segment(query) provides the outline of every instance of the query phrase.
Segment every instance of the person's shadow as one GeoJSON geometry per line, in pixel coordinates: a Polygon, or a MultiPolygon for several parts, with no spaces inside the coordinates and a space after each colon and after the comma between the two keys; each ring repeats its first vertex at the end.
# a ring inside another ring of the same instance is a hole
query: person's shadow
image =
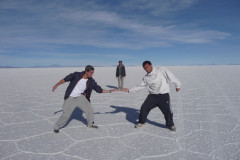
{"type": "Polygon", "coordinates": [[[106,87],[113,89],[120,89],[118,87],[110,85],[106,85],[106,87]]]}
{"type": "MultiPolygon", "coordinates": [[[[77,107],[76,107],[71,116],[67,122],[63,127],[60,128],[62,128],[66,127],[73,119],[80,121],[86,125],[87,125],[87,121],[83,116],[83,111],[77,107]]],[[[61,112],[64,110],[60,110],[53,113],[56,114],[59,112],[61,112]]]]}
{"type": "Polygon", "coordinates": [[[115,109],[115,111],[110,112],[106,112],[103,114],[112,114],[119,113],[121,112],[126,113],[126,119],[130,122],[134,124],[137,124],[138,114],[139,116],[139,110],[133,108],[123,107],[111,105],[110,107],[115,109]]]}
{"type": "MultiPolygon", "coordinates": [[[[119,113],[121,112],[126,113],[126,119],[130,122],[134,124],[135,124],[139,123],[137,122],[139,115],[139,110],[132,108],[120,106],[116,106],[113,105],[109,106],[115,109],[115,111],[109,112],[105,112],[105,114],[112,114],[119,113]]],[[[148,119],[146,122],[153,125],[163,128],[168,128],[163,124],[152,121],[148,119]]]]}

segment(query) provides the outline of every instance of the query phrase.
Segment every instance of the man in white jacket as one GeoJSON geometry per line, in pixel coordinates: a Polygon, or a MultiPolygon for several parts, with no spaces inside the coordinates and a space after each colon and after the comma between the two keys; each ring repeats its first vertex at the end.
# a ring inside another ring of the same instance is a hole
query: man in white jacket
{"type": "Polygon", "coordinates": [[[144,126],[148,115],[151,110],[156,107],[157,107],[161,110],[164,115],[166,122],[166,126],[167,126],[169,130],[174,131],[177,129],[174,125],[173,119],[173,115],[170,104],[169,87],[169,82],[171,82],[175,84],[176,89],[177,93],[180,89],[181,83],[172,73],[166,69],[162,67],[152,67],[152,65],[150,61],[146,61],[144,62],[143,63],[143,67],[147,73],[143,78],[140,84],[136,87],[134,87],[130,89],[123,89],[123,91],[131,93],[134,93],[148,86],[149,90],[149,94],[144,102],[141,107],[140,111],[138,124],[134,128],[139,128],[144,126]]]}

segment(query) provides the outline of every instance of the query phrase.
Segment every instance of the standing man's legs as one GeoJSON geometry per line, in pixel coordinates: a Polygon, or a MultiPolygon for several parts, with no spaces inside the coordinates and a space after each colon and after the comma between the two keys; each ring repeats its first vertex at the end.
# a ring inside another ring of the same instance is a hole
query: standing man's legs
{"type": "Polygon", "coordinates": [[[118,87],[119,89],[123,89],[123,86],[121,85],[123,85],[122,81],[123,77],[120,75],[119,74],[118,81],[118,87]]]}
{"type": "Polygon", "coordinates": [[[137,123],[144,124],[146,122],[148,114],[149,114],[150,110],[151,110],[157,106],[156,102],[155,101],[156,97],[155,96],[157,95],[149,94],[144,102],[141,107],[139,117],[139,122],[137,123]]]}
{"type": "Polygon", "coordinates": [[[164,94],[157,95],[159,96],[158,100],[159,99],[158,105],[160,110],[161,110],[164,115],[166,122],[166,126],[169,128],[173,126],[174,126],[173,117],[173,113],[171,109],[170,102],[170,97],[168,93],[164,94]]]}
{"type": "Polygon", "coordinates": [[[121,86],[123,90],[124,87],[124,77],[121,76],[121,86]]]}
{"type": "Polygon", "coordinates": [[[70,118],[72,113],[76,107],[77,106],[77,102],[75,101],[73,97],[69,97],[69,98],[65,100],[63,106],[62,105],[63,110],[63,114],[61,115],[57,121],[54,126],[54,130],[57,131],[66,124],[69,119],[70,118]]]}

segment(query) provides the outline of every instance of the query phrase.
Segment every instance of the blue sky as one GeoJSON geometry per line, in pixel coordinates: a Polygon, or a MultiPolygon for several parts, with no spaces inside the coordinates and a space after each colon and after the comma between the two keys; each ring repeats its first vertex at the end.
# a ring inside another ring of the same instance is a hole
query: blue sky
{"type": "Polygon", "coordinates": [[[4,66],[8,65],[12,66],[27,67],[38,65],[48,65],[57,64],[65,66],[90,64],[96,66],[109,66],[117,64],[119,60],[123,60],[125,65],[140,65],[145,60],[150,60],[155,65],[195,65],[218,64],[240,64],[240,0],[126,0],[70,0],[66,1],[58,0],[0,0],[0,66],[4,66]]]}

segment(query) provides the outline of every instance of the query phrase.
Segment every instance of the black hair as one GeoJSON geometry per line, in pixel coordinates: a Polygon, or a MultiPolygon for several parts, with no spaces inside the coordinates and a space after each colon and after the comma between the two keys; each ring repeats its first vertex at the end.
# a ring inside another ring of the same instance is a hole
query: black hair
{"type": "Polygon", "coordinates": [[[142,64],[143,68],[146,64],[152,65],[153,64],[149,61],[144,61],[142,64]]]}
{"type": "Polygon", "coordinates": [[[85,68],[85,72],[90,72],[88,71],[94,70],[94,67],[90,65],[87,65],[85,68]]]}
{"type": "Polygon", "coordinates": [[[122,62],[120,59],[119,63],[122,62]]]}

